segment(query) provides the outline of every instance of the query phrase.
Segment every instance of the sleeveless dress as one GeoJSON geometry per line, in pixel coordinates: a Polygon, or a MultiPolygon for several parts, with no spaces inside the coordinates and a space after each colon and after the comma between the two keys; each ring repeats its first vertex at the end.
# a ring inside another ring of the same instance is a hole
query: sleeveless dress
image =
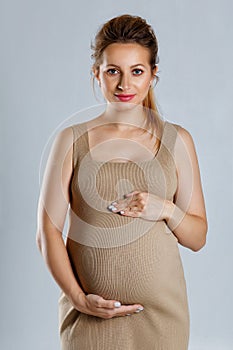
{"type": "Polygon", "coordinates": [[[79,284],[85,294],[96,294],[108,299],[121,301],[121,305],[139,303],[145,307],[143,311],[127,316],[122,316],[106,319],[82,313],[73,307],[62,290],[59,299],[59,332],[62,350],[188,350],[190,321],[186,285],[177,239],[164,220],[158,221],[151,221],[140,218],[133,218],[110,212],[107,207],[115,200],[134,190],[149,192],[172,201],[177,188],[176,168],[173,158],[173,151],[179,125],[165,121],[160,147],[153,159],[134,162],[98,162],[91,157],[86,122],[72,125],[74,138],[73,147],[73,172],[70,189],[69,223],[66,246],[73,270],[79,284]]]}

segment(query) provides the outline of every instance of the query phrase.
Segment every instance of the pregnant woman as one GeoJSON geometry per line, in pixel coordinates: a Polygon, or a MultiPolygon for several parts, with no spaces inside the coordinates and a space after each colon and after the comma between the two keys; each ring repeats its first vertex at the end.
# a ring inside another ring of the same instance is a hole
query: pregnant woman
{"type": "Polygon", "coordinates": [[[69,126],[58,133],[53,144],[47,164],[39,199],[38,212],[37,244],[53,277],[61,288],[59,303],[59,331],[62,350],[188,350],[190,321],[186,285],[178,244],[197,252],[206,244],[207,220],[197,157],[192,137],[188,131],[180,125],[162,120],[155,103],[153,89],[158,78],[158,43],[153,30],[145,20],[138,16],[122,15],[110,20],[100,28],[93,44],[93,74],[106,101],[105,111],[91,120],[69,126]],[[67,210],[69,214],[69,225],[65,243],[62,236],[67,210]]]}

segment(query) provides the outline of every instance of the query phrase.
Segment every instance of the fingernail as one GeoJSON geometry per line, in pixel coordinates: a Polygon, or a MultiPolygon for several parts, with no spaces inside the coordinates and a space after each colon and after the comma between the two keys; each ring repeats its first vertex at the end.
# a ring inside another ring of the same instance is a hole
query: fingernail
{"type": "Polygon", "coordinates": [[[131,314],[126,314],[126,316],[131,316],[131,314]]]}
{"type": "Polygon", "coordinates": [[[143,310],[145,309],[142,307],[138,307],[136,311],[134,312],[138,313],[142,311],[143,310]]]}
{"type": "Polygon", "coordinates": [[[117,308],[121,306],[121,303],[117,301],[117,302],[114,303],[114,306],[117,307],[117,308]]]}
{"type": "Polygon", "coordinates": [[[112,211],[116,211],[118,209],[112,205],[110,205],[109,204],[108,209],[112,211]]]}
{"type": "Polygon", "coordinates": [[[122,214],[124,214],[124,211],[122,210],[119,212],[122,214]]]}

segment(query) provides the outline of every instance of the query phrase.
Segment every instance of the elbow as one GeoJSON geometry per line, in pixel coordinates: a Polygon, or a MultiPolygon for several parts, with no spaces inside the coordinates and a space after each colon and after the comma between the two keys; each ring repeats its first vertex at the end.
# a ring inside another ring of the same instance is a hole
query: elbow
{"type": "Polygon", "coordinates": [[[199,238],[195,245],[191,248],[193,250],[191,251],[197,252],[201,250],[206,244],[206,239],[208,228],[208,226],[207,221],[205,221],[203,226],[203,230],[200,234],[201,238],[199,238]]]}
{"type": "Polygon", "coordinates": [[[200,241],[199,240],[198,244],[197,244],[191,248],[193,252],[197,252],[201,250],[205,245],[206,243],[206,239],[204,239],[200,241]]]}

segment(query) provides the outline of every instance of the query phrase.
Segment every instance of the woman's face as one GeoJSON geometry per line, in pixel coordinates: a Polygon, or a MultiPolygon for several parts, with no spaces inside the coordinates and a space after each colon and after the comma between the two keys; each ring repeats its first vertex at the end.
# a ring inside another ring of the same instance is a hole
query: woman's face
{"type": "Polygon", "coordinates": [[[152,73],[150,62],[150,53],[148,49],[136,43],[112,43],[103,51],[102,62],[98,69],[94,70],[95,77],[99,80],[102,93],[108,103],[117,102],[121,102],[123,106],[128,103],[132,104],[141,105],[147,94],[151,83],[152,85],[157,69],[157,65],[152,73]]]}

